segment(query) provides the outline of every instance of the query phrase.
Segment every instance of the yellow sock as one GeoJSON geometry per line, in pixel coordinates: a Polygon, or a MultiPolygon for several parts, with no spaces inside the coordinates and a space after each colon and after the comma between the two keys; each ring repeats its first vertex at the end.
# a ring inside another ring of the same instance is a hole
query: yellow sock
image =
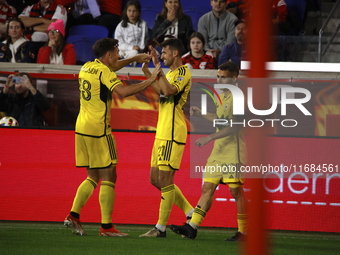
{"type": "Polygon", "coordinates": [[[246,214],[237,214],[238,231],[244,234],[247,233],[248,221],[248,215],[246,214]]]}
{"type": "Polygon", "coordinates": [[[71,210],[73,212],[80,214],[80,212],[83,207],[92,194],[94,189],[97,187],[97,183],[92,179],[88,177],[88,178],[83,181],[78,188],[73,203],[71,210]]]}
{"type": "Polygon", "coordinates": [[[162,197],[160,205],[159,214],[159,219],[157,224],[163,225],[164,226],[167,224],[175,198],[175,185],[173,184],[170,185],[161,189],[161,193],[162,197]]]}
{"type": "Polygon", "coordinates": [[[192,216],[192,219],[191,219],[189,224],[194,227],[197,228],[201,223],[206,215],[206,211],[205,211],[198,207],[195,207],[194,212],[192,216]],[[194,226],[192,225],[193,223],[194,225],[194,226]]]}
{"type": "Polygon", "coordinates": [[[191,205],[182,193],[178,186],[174,184],[175,190],[175,198],[174,202],[187,216],[187,214],[193,207],[191,205]]]}
{"type": "Polygon", "coordinates": [[[104,224],[108,224],[112,223],[112,216],[113,208],[115,197],[115,192],[114,187],[115,189],[115,184],[112,182],[106,181],[102,181],[101,183],[99,195],[99,200],[101,211],[101,223],[104,224]]]}

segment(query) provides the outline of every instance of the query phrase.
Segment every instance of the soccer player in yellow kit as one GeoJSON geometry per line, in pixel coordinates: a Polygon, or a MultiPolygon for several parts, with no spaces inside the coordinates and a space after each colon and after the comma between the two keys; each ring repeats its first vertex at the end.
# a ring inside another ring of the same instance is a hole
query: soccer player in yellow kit
{"type": "MultiPolygon", "coordinates": [[[[228,241],[240,241],[244,240],[247,230],[247,201],[243,189],[244,179],[240,170],[240,164],[246,164],[246,146],[244,138],[244,129],[239,125],[227,126],[217,126],[216,132],[208,136],[202,137],[196,141],[196,145],[201,147],[215,139],[212,152],[207,161],[206,170],[211,166],[216,167],[216,166],[225,167],[229,167],[230,171],[217,171],[213,173],[208,171],[204,173],[204,183],[202,189],[202,193],[191,219],[189,223],[182,226],[172,225],[169,228],[176,233],[180,234],[192,239],[196,238],[197,233],[197,229],[211,207],[213,200],[215,191],[219,184],[228,184],[231,193],[235,200],[237,208],[237,212],[238,232],[232,237],[225,240],[228,241]]],[[[200,109],[195,106],[191,107],[190,114],[203,117],[211,121],[215,119],[221,119],[232,120],[237,123],[237,119],[233,114],[233,97],[229,89],[222,89],[223,93],[220,96],[222,100],[222,105],[217,102],[216,109],[216,114],[212,113],[207,113],[207,115],[202,115],[200,109]]],[[[231,62],[227,62],[220,65],[217,72],[217,82],[220,84],[236,84],[236,79],[239,73],[239,69],[237,65],[231,62]]]]}
{"type": "Polygon", "coordinates": [[[93,49],[96,59],[83,65],[79,74],[80,104],[80,110],[77,118],[75,131],[76,131],[75,143],[76,147],[76,167],[86,167],[87,173],[87,177],[79,186],[75,196],[71,210],[64,220],[64,224],[72,229],[73,232],[78,235],[87,235],[82,227],[79,219],[81,210],[86,203],[101,179],[100,187],[99,200],[101,211],[101,227],[99,233],[100,236],[126,236],[128,235],[117,230],[112,224],[112,215],[115,196],[117,153],[116,148],[115,139],[111,132],[110,121],[111,116],[110,112],[113,92],[125,97],[135,94],[143,90],[154,82],[160,70],[160,65],[156,65],[154,71],[147,80],[137,84],[126,86],[118,79],[114,71],[124,66],[129,62],[136,61],[140,62],[149,58],[145,53],[127,60],[122,61],[118,60],[119,56],[118,40],[110,38],[102,38],[94,44],[93,49]]]}
{"type": "MultiPolygon", "coordinates": [[[[155,227],[146,233],[139,236],[142,237],[166,237],[166,225],[172,209],[173,203],[180,207],[187,217],[192,216],[193,208],[184,196],[181,191],[174,183],[174,178],[175,172],[179,169],[187,136],[187,127],[183,109],[187,99],[191,86],[191,73],[188,66],[182,64],[181,57],[183,53],[184,47],[181,41],[175,37],[164,41],[161,45],[162,49],[161,58],[170,69],[166,76],[161,70],[158,76],[159,80],[155,82],[151,85],[160,96],[159,113],[155,140],[152,152],[151,162],[150,179],[151,184],[161,191],[161,200],[159,212],[159,219],[155,227]]],[[[153,63],[158,63],[156,51],[150,46],[153,63]]],[[[142,68],[147,78],[151,75],[145,63],[142,68]]]]}

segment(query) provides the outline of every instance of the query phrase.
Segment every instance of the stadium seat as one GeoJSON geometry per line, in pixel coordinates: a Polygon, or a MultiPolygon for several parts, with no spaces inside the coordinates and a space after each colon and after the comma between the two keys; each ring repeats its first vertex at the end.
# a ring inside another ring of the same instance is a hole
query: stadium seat
{"type": "Polygon", "coordinates": [[[76,57],[77,59],[76,63],[77,65],[81,65],[87,62],[87,61],[91,61],[95,59],[95,56],[92,51],[92,48],[95,42],[99,39],[101,38],[97,37],[91,37],[79,35],[72,35],[67,37],[67,42],[73,44],[76,52],[76,57]]]}
{"type": "Polygon", "coordinates": [[[185,10],[190,9],[194,7],[195,8],[203,9],[204,13],[211,11],[211,6],[210,1],[206,0],[197,0],[193,1],[183,0],[181,1],[182,9],[185,10]]]}
{"type": "Polygon", "coordinates": [[[104,38],[108,37],[108,34],[109,32],[107,28],[103,26],[95,25],[77,25],[73,26],[69,29],[68,36],[83,35],[81,36],[91,37],[104,38]]]}
{"type": "Polygon", "coordinates": [[[141,10],[141,17],[147,24],[149,29],[152,29],[154,25],[154,24],[157,14],[161,12],[162,8],[161,6],[155,6],[153,7],[143,7],[141,10]]]}
{"type": "Polygon", "coordinates": [[[209,10],[205,11],[205,9],[199,8],[191,8],[189,9],[184,10],[184,11],[185,14],[190,16],[192,20],[193,26],[193,28],[197,33],[198,29],[198,22],[201,16],[202,17],[205,13],[209,12],[209,10]]]}

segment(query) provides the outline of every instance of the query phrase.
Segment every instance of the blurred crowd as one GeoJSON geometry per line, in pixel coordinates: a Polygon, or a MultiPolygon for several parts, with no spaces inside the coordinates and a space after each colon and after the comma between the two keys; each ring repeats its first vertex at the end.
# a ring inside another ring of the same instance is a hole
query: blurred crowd
{"type": "MultiPolygon", "coordinates": [[[[105,27],[107,36],[119,40],[120,58],[128,58],[140,53],[148,51],[150,44],[156,48],[164,40],[175,37],[180,39],[186,48],[182,58],[183,63],[195,69],[216,69],[222,62],[231,61],[240,66],[241,60],[247,57],[246,43],[247,31],[247,20],[251,14],[247,0],[206,0],[212,9],[200,9],[198,18],[186,13],[180,0],[163,0],[161,11],[150,18],[152,22],[142,19],[144,7],[139,0],[21,0],[0,0],[0,62],[43,63],[48,64],[67,65],[84,64],[79,61],[79,46],[73,32],[80,26],[98,26],[105,27]]],[[[303,28],[304,18],[289,9],[285,0],[272,0],[272,35],[301,35],[303,28]]],[[[91,42],[93,36],[93,44],[100,36],[85,30],[81,36],[91,42]]],[[[136,66],[137,62],[130,65],[136,66]]],[[[88,56],[90,61],[92,56],[88,56]]],[[[193,5],[191,10],[195,9],[193,5]]]]}

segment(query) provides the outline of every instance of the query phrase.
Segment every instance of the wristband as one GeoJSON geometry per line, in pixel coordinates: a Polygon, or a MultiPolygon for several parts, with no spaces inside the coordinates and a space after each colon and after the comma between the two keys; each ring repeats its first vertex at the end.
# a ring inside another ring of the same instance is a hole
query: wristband
{"type": "Polygon", "coordinates": [[[5,86],[6,88],[10,88],[9,87],[6,83],[5,86]]]}

